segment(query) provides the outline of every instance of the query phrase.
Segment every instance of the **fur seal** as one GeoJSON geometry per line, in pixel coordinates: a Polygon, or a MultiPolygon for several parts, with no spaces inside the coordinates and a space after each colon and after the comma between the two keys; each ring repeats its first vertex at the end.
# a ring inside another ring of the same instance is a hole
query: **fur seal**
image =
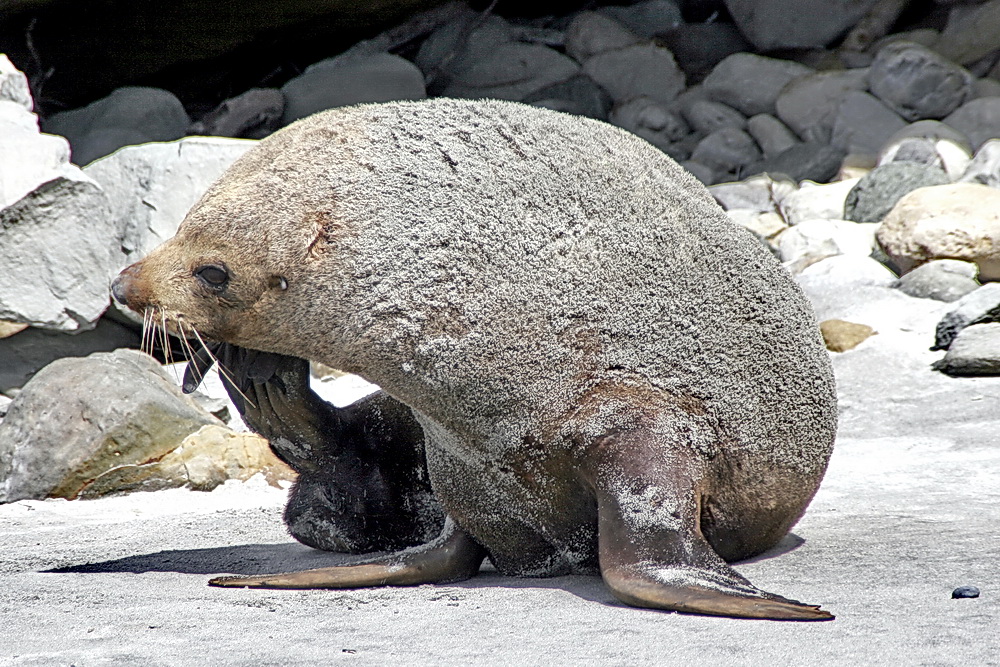
{"type": "Polygon", "coordinates": [[[692,613],[768,619],[824,620],[829,612],[757,589],[727,564],[759,554],[776,544],[805,511],[825,472],[836,429],[836,399],[831,366],[808,302],[790,277],[748,232],[731,223],[704,187],[661,152],[632,134],[602,123],[511,102],[442,100],[355,106],[319,113],[274,134],[237,160],[189,213],[175,237],[121,274],[112,286],[115,297],[138,312],[151,310],[177,333],[189,333],[251,349],[316,361],[363,376],[408,407],[422,430],[430,483],[447,516],[440,535],[425,544],[353,565],[274,575],[214,578],[212,585],[281,588],[348,588],[458,581],[473,576],[487,556],[504,575],[537,576],[599,572],[615,596],[630,605],[692,613]]]}

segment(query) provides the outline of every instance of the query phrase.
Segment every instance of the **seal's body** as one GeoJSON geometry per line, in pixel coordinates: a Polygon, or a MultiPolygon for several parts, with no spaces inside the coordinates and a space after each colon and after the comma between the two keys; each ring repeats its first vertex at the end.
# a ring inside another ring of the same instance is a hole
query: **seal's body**
{"type": "Polygon", "coordinates": [[[216,582],[229,585],[345,587],[452,580],[472,574],[485,553],[505,574],[546,575],[599,570],[618,597],[632,604],[713,614],[775,618],[830,618],[825,612],[757,590],[722,561],[751,557],[774,545],[800,517],[822,478],[835,434],[835,395],[830,364],[806,300],[790,278],[750,234],[730,223],[703,187],[661,152],[630,134],[597,122],[506,102],[441,100],[361,106],[317,114],[277,133],[240,158],[189,214],[176,237],[120,276],[115,294],[136,310],[150,308],[206,336],[250,348],[310,359],[362,375],[408,406],[424,430],[430,484],[449,518],[441,538],[425,547],[362,565],[216,582]]]}

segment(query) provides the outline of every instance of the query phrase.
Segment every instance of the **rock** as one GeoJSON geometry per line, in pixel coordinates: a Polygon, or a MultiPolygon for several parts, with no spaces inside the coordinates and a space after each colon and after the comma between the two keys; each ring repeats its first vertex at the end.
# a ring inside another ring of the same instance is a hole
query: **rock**
{"type": "Polygon", "coordinates": [[[722,60],[702,82],[702,86],[711,99],[727,104],[748,116],[764,113],[774,114],[776,109],[776,100],[784,87],[797,78],[812,74],[814,70],[798,63],[755,55],[750,53],[737,53],[722,60]]]}
{"type": "Polygon", "coordinates": [[[1000,97],[990,97],[971,100],[961,106],[944,119],[945,123],[965,135],[969,140],[974,150],[978,150],[989,139],[996,138],[1000,131],[1000,97]]]}
{"type": "Polygon", "coordinates": [[[665,151],[669,151],[672,144],[688,135],[690,130],[679,114],[658,101],[645,97],[639,97],[615,107],[610,114],[608,121],[641,137],[665,151]]]}
{"type": "Polygon", "coordinates": [[[600,11],[612,17],[624,25],[634,33],[647,39],[651,39],[676,27],[682,23],[683,19],[678,4],[670,0],[644,0],[637,3],[624,6],[610,5],[602,7],[600,11]]]}
{"type": "Polygon", "coordinates": [[[536,92],[554,84],[566,81],[580,73],[579,65],[572,59],[547,46],[517,42],[508,42],[498,44],[476,61],[456,58],[447,66],[448,82],[440,92],[441,96],[467,98],[493,98],[519,101],[536,92]]]}
{"type": "Polygon", "coordinates": [[[652,43],[636,45],[594,55],[583,64],[583,71],[606,90],[617,104],[639,97],[646,97],[662,102],[672,102],[685,87],[685,78],[669,51],[652,43]]]}
{"type": "Polygon", "coordinates": [[[784,180],[777,180],[765,175],[759,175],[736,182],[720,184],[710,187],[709,191],[720,205],[727,211],[737,209],[748,209],[757,212],[777,212],[777,202],[781,201],[797,189],[797,184],[784,180]]]}
{"type": "Polygon", "coordinates": [[[987,376],[1000,375],[1000,323],[985,323],[971,325],[961,330],[952,342],[944,358],[932,365],[934,369],[953,376],[987,376]]]}
{"type": "Polygon", "coordinates": [[[944,118],[971,97],[973,92],[973,77],[967,70],[949,61],[927,48],[913,43],[898,42],[887,45],[879,51],[869,70],[869,91],[907,121],[944,118]]]}
{"type": "Polygon", "coordinates": [[[608,118],[612,103],[610,96],[599,86],[587,76],[581,74],[572,77],[565,81],[556,83],[529,95],[524,98],[525,103],[601,120],[608,118]]]}
{"type": "Polygon", "coordinates": [[[711,185],[717,182],[718,178],[715,171],[711,168],[695,160],[685,160],[678,163],[706,186],[711,185]]]}
{"type": "Polygon", "coordinates": [[[4,395],[0,395],[0,423],[5,418],[13,399],[9,397],[4,395]]]}
{"type": "Polygon", "coordinates": [[[777,156],[799,143],[798,139],[788,127],[777,118],[769,114],[758,114],[747,120],[746,128],[748,132],[755,140],[760,147],[765,158],[777,156]]]}
{"type": "Polygon", "coordinates": [[[789,227],[778,213],[757,211],[752,209],[730,209],[725,212],[732,221],[754,233],[760,239],[767,241],[768,248],[774,250],[776,256],[780,258],[780,254],[772,241],[789,227]]]}
{"type": "Polygon", "coordinates": [[[870,94],[856,91],[847,93],[837,113],[831,137],[832,145],[847,151],[877,155],[890,136],[903,128],[906,123],[901,117],[870,94]]]}
{"type": "Polygon", "coordinates": [[[843,218],[844,202],[852,188],[857,184],[859,179],[851,179],[827,184],[819,184],[811,182],[803,182],[799,189],[789,193],[780,200],[780,210],[783,217],[789,224],[794,225],[806,220],[822,219],[833,220],[839,220],[843,218]]]}
{"type": "Polygon", "coordinates": [[[723,128],[710,134],[698,143],[692,154],[692,159],[705,165],[718,172],[738,174],[742,167],[755,163],[761,158],[760,150],[750,135],[743,131],[735,128],[723,128]]]}
{"type": "Polygon", "coordinates": [[[842,211],[845,219],[860,222],[872,223],[879,222],[888,214],[900,199],[912,191],[922,187],[947,184],[949,180],[946,174],[938,168],[910,162],[895,162],[878,166],[856,183],[847,195],[842,211]]]}
{"type": "Polygon", "coordinates": [[[84,107],[51,115],[43,123],[44,131],[65,136],[72,146],[72,161],[79,165],[85,165],[126,145],[156,141],[171,141],[183,137],[191,122],[181,103],[173,93],[162,89],[145,87],[123,87],[115,90],[111,94],[84,107]]]}
{"type": "Polygon", "coordinates": [[[698,101],[686,108],[684,116],[693,129],[698,132],[706,135],[720,129],[729,127],[743,130],[747,125],[747,118],[733,108],[721,103],[707,100],[698,101]]]}
{"type": "Polygon", "coordinates": [[[214,110],[190,126],[189,133],[194,134],[227,137],[263,138],[280,128],[286,100],[280,90],[269,88],[253,88],[235,97],[225,100],[214,110]]]}
{"type": "Polygon", "coordinates": [[[752,46],[745,40],[733,24],[720,22],[710,23],[689,23],[680,25],[659,36],[660,41],[672,52],[679,66],[688,76],[689,80],[700,81],[722,60],[733,54],[752,50],[752,46]]]}
{"type": "Polygon", "coordinates": [[[837,175],[841,163],[845,156],[845,151],[829,145],[812,142],[803,142],[795,145],[776,156],[766,158],[747,167],[744,172],[747,176],[763,173],[774,175],[782,174],[795,181],[809,180],[817,182],[827,182],[837,175]]]}
{"type": "Polygon", "coordinates": [[[997,49],[996,35],[1000,33],[1000,0],[991,0],[968,12],[952,13],[944,30],[933,48],[945,58],[963,65],[974,63],[997,49]]]}
{"type": "Polygon", "coordinates": [[[948,349],[960,331],[973,324],[1000,321],[1000,283],[988,283],[969,293],[957,301],[955,307],[943,316],[936,326],[935,333],[935,344],[931,350],[948,349]]]}
{"type": "Polygon", "coordinates": [[[392,54],[381,53],[361,58],[335,57],[320,61],[310,66],[300,75],[287,82],[281,89],[285,102],[282,124],[286,125],[296,120],[326,109],[368,102],[379,102],[422,99],[426,97],[423,74],[412,62],[392,54]]]}
{"type": "Polygon", "coordinates": [[[830,143],[841,103],[850,93],[864,91],[867,87],[867,69],[856,69],[852,70],[814,73],[796,79],[783,88],[775,102],[776,116],[804,140],[825,143],[830,143]]]}
{"type": "Polygon", "coordinates": [[[0,53],[0,101],[9,101],[22,107],[30,113],[33,109],[33,103],[27,78],[24,74],[16,69],[6,55],[0,53]]]}
{"type": "Polygon", "coordinates": [[[916,268],[902,276],[893,286],[905,293],[916,298],[926,298],[946,302],[956,301],[980,287],[976,279],[978,270],[975,264],[956,260],[933,260],[916,268]]]}
{"type": "Polygon", "coordinates": [[[4,321],[0,320],[0,340],[8,338],[29,328],[27,324],[4,321]]]}
{"type": "Polygon", "coordinates": [[[845,33],[861,19],[877,0],[724,0],[734,22],[743,34],[760,51],[793,48],[820,48],[826,46],[845,33]]]}
{"type": "Polygon", "coordinates": [[[446,84],[452,63],[472,63],[486,56],[496,47],[514,40],[514,28],[504,19],[494,14],[484,17],[466,7],[461,7],[458,14],[451,20],[436,28],[422,43],[413,61],[427,77],[428,91],[434,91],[435,81],[439,76],[444,78],[446,84]]]}
{"type": "Polygon", "coordinates": [[[968,138],[962,133],[940,121],[932,120],[921,120],[907,125],[891,136],[887,143],[887,147],[905,138],[916,137],[937,140],[946,140],[958,145],[968,151],[972,150],[968,138]]]}
{"type": "Polygon", "coordinates": [[[980,590],[974,586],[961,586],[954,589],[952,593],[952,599],[976,598],[980,596],[980,590]]]}
{"type": "Polygon", "coordinates": [[[18,394],[0,428],[0,502],[51,497],[76,498],[95,480],[113,469],[150,463],[177,449],[187,436],[208,424],[219,424],[217,420],[199,409],[179,391],[155,360],[132,350],[120,350],[111,354],[99,353],[83,359],[61,359],[44,368],[18,394]]]}
{"type": "Polygon", "coordinates": [[[800,284],[821,284],[840,291],[849,299],[851,290],[858,285],[887,288],[894,284],[897,277],[891,270],[871,257],[858,254],[846,254],[827,257],[812,263],[797,273],[796,278],[800,284]]]}
{"type": "Polygon", "coordinates": [[[958,259],[975,262],[979,266],[980,278],[983,282],[1000,279],[1000,190],[977,184],[958,183],[921,188],[903,197],[884,219],[878,231],[878,241],[890,259],[904,273],[932,259],[958,259]]]}
{"type": "Polygon", "coordinates": [[[94,329],[72,334],[29,327],[13,335],[0,339],[0,358],[3,362],[0,366],[0,393],[24,386],[36,372],[56,360],[67,357],[83,357],[96,352],[109,352],[122,347],[140,347],[140,336],[134,331],[105,317],[98,320],[94,329]]]}
{"type": "Polygon", "coordinates": [[[575,16],[566,29],[565,44],[566,53],[581,63],[594,55],[608,51],[620,49],[640,43],[642,39],[619,22],[605,14],[591,11],[582,11],[575,16]]]}
{"type": "Polygon", "coordinates": [[[894,141],[890,140],[883,149],[878,161],[878,166],[896,162],[909,162],[936,169],[943,172],[950,182],[956,180],[966,171],[971,159],[966,148],[950,140],[919,137],[907,137],[894,141]]]}
{"type": "Polygon", "coordinates": [[[869,256],[874,245],[875,225],[861,224],[840,220],[817,220],[805,220],[781,233],[776,240],[782,262],[792,262],[805,258],[818,259],[843,254],[869,256]]]}
{"type": "Polygon", "coordinates": [[[843,353],[854,348],[878,332],[866,325],[838,319],[829,319],[820,323],[819,327],[827,349],[833,352],[843,353]]]}
{"type": "Polygon", "coordinates": [[[973,92],[970,99],[989,97],[996,97],[1000,96],[1000,81],[990,78],[979,78],[974,81],[973,86],[973,92]]]}
{"type": "Polygon", "coordinates": [[[983,144],[958,180],[962,182],[977,183],[1000,189],[1000,140],[989,140],[983,144]]]}

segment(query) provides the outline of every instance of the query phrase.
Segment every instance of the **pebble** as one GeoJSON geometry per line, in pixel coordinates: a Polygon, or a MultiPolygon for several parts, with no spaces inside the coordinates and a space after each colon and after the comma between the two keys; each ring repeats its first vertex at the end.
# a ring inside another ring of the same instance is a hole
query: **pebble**
{"type": "Polygon", "coordinates": [[[736,128],[729,127],[714,131],[698,143],[692,154],[691,158],[718,172],[736,175],[743,167],[754,163],[762,157],[758,146],[751,136],[744,131],[736,128]]]}
{"type": "Polygon", "coordinates": [[[991,140],[984,143],[970,162],[958,180],[962,182],[977,183],[1000,189],[1000,140],[991,140]]]}
{"type": "Polygon", "coordinates": [[[780,201],[781,212],[786,221],[794,225],[806,220],[820,219],[835,220],[843,219],[845,201],[849,193],[861,179],[854,178],[845,180],[822,184],[807,181],[802,183],[800,188],[782,197],[780,201]]]}
{"type": "Polygon", "coordinates": [[[688,136],[690,129],[680,114],[662,103],[647,97],[640,97],[615,107],[609,115],[610,122],[639,136],[665,151],[670,152],[672,144],[688,136]]]}
{"type": "Polygon", "coordinates": [[[583,71],[606,90],[615,102],[620,103],[642,96],[663,102],[671,102],[685,89],[685,76],[678,66],[669,50],[652,43],[646,43],[594,55],[583,64],[583,71]]]}
{"type": "Polygon", "coordinates": [[[845,71],[813,73],[796,79],[783,88],[775,102],[776,116],[803,140],[824,143],[830,142],[840,105],[850,92],[863,92],[867,86],[867,69],[855,69],[845,71]]]}
{"type": "Polygon", "coordinates": [[[285,98],[281,91],[273,88],[253,88],[235,97],[225,100],[215,109],[190,126],[188,133],[223,137],[264,138],[278,129],[284,114],[285,98]]]}
{"type": "Polygon", "coordinates": [[[844,34],[862,18],[877,0],[726,0],[725,6],[742,33],[761,51],[769,51],[779,49],[799,49],[822,48],[844,34]]]}
{"type": "Polygon", "coordinates": [[[553,84],[528,95],[523,99],[525,103],[601,120],[607,120],[612,104],[610,96],[590,78],[579,73],[566,80],[553,84]]]}
{"type": "Polygon", "coordinates": [[[706,135],[720,129],[730,127],[743,130],[747,127],[747,118],[742,114],[731,107],[721,103],[708,100],[699,100],[687,107],[684,112],[684,116],[692,128],[696,131],[706,135]]]}
{"type": "Polygon", "coordinates": [[[988,140],[996,137],[1000,130],[1000,97],[986,97],[972,100],[962,105],[944,119],[945,123],[966,136],[974,149],[977,150],[988,140]]]}
{"type": "Polygon", "coordinates": [[[853,349],[869,338],[877,333],[872,327],[863,324],[837,319],[829,319],[820,323],[819,327],[827,349],[833,352],[842,353],[853,349]]]}
{"type": "Polygon", "coordinates": [[[893,286],[912,297],[932,299],[945,302],[953,302],[981,287],[976,278],[978,270],[974,263],[948,259],[930,261],[918,267],[900,277],[893,286]]]}
{"type": "Polygon", "coordinates": [[[989,376],[1000,375],[1000,323],[982,323],[971,325],[961,330],[952,342],[944,358],[932,364],[934,369],[953,376],[989,376]]]}
{"type": "Polygon", "coordinates": [[[722,60],[701,83],[710,99],[727,104],[748,116],[764,113],[775,113],[776,100],[786,85],[795,79],[814,73],[813,69],[795,62],[770,58],[749,53],[736,53],[722,60]]]}
{"type": "Polygon", "coordinates": [[[880,222],[904,196],[918,188],[949,183],[947,175],[939,168],[911,162],[892,162],[877,167],[859,180],[847,194],[843,209],[843,218],[857,222],[880,222]]]}
{"type": "Polygon", "coordinates": [[[987,283],[957,301],[955,307],[943,316],[936,326],[935,333],[935,343],[931,350],[948,349],[961,330],[970,325],[978,323],[1000,321],[1000,283],[987,283]]]}
{"type": "Polygon", "coordinates": [[[748,176],[764,173],[772,175],[784,175],[795,181],[809,180],[819,182],[829,181],[836,176],[846,153],[842,149],[818,142],[802,142],[794,145],[776,156],[771,156],[747,167],[744,173],[748,176]]]}
{"type": "Polygon", "coordinates": [[[974,586],[962,586],[955,588],[952,592],[952,599],[973,598],[978,598],[980,595],[980,590],[974,586]]]}
{"type": "Polygon", "coordinates": [[[594,55],[608,51],[620,49],[640,43],[642,39],[615,19],[605,14],[592,11],[584,11],[577,14],[566,29],[565,38],[565,47],[566,53],[581,63],[594,55]]]}
{"type": "Polygon", "coordinates": [[[833,145],[846,151],[877,155],[888,139],[907,124],[901,117],[872,95],[858,91],[852,91],[845,96],[839,108],[834,122],[831,140],[833,145]]]}
{"type": "Polygon", "coordinates": [[[752,50],[751,46],[733,24],[718,22],[710,23],[687,23],[674,28],[658,37],[673,54],[678,64],[688,76],[689,80],[700,81],[723,59],[733,54],[752,50]]]}
{"type": "Polygon", "coordinates": [[[612,17],[626,26],[634,33],[646,39],[651,39],[669,31],[683,22],[682,14],[679,5],[671,0],[645,0],[637,3],[625,5],[609,5],[602,7],[600,11],[612,17]]]}
{"type": "Polygon", "coordinates": [[[758,114],[748,119],[746,123],[746,129],[759,145],[765,158],[776,156],[793,147],[799,142],[796,136],[787,126],[771,114],[758,114]]]}
{"type": "Polygon", "coordinates": [[[973,77],[967,70],[945,59],[933,51],[921,45],[907,42],[895,42],[884,47],[878,52],[869,70],[868,79],[870,92],[906,120],[939,119],[947,116],[973,95],[973,77]]]}

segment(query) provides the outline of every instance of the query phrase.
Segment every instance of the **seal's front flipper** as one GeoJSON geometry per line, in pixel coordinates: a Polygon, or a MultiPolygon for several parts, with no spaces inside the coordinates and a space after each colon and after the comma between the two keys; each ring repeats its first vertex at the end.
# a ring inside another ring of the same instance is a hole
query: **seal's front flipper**
{"type": "Polygon", "coordinates": [[[476,574],[487,553],[448,517],[441,535],[432,542],[396,553],[372,558],[362,563],[279,574],[241,577],[220,577],[210,580],[209,585],[223,587],[276,588],[304,589],[311,588],[346,589],[385,586],[405,586],[429,583],[448,583],[468,579],[476,574]]]}
{"type": "Polygon", "coordinates": [[[602,577],[618,599],[630,605],[698,614],[778,620],[829,620],[834,617],[824,610],[759,590],[730,567],[713,549],[700,530],[700,504],[701,457],[687,447],[664,443],[665,434],[639,428],[599,438],[591,448],[589,471],[598,502],[598,545],[602,577]]]}

